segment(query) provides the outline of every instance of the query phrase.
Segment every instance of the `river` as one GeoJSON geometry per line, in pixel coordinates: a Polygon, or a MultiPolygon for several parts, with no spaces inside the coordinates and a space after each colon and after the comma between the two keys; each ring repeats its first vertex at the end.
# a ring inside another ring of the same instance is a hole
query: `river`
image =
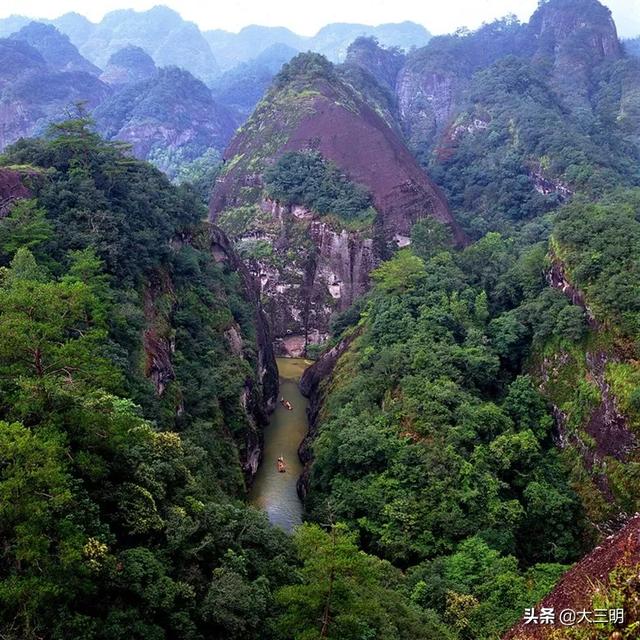
{"type": "Polygon", "coordinates": [[[309,401],[300,394],[298,383],[304,371],[312,362],[299,358],[277,358],[280,381],[280,396],[292,404],[293,410],[289,411],[279,402],[264,433],[264,459],[256,475],[249,497],[250,503],[264,510],[272,523],[289,532],[301,522],[302,514],[302,505],[296,490],[296,482],[302,471],[302,466],[298,457],[298,448],[307,432],[307,420],[306,409],[309,401]],[[286,463],[286,473],[280,473],[277,469],[277,458],[283,456],[286,463]]]}

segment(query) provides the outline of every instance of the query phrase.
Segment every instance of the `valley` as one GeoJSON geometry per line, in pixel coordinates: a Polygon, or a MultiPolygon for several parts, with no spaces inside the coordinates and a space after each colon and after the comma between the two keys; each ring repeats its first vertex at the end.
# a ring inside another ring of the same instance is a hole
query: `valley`
{"type": "Polygon", "coordinates": [[[297,484],[302,468],[298,455],[298,448],[307,434],[307,401],[297,387],[303,371],[311,363],[305,359],[278,358],[277,362],[280,380],[280,395],[283,400],[290,403],[293,408],[289,409],[280,401],[264,432],[263,461],[255,476],[249,495],[249,502],[267,513],[270,522],[290,532],[298,525],[302,523],[302,504],[297,492],[297,484]],[[279,472],[277,461],[282,457],[286,466],[284,472],[279,472]]]}

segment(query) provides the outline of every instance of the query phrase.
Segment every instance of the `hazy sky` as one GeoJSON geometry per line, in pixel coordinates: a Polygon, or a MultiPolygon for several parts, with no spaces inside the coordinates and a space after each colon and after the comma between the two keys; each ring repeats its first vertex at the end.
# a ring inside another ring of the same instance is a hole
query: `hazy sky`
{"type": "MultiPolygon", "coordinates": [[[[76,11],[97,22],[106,12],[120,8],[148,9],[156,4],[165,4],[174,8],[185,18],[194,21],[203,29],[221,28],[236,31],[247,24],[282,25],[302,34],[311,35],[328,22],[359,22],[372,25],[387,22],[410,20],[423,24],[433,33],[448,33],[460,26],[477,27],[483,22],[512,13],[526,20],[537,6],[537,0],[321,0],[317,1],[291,0],[138,0],[69,0],[0,0],[0,17],[16,14],[38,17],[53,18],[69,11],[76,11]]],[[[605,2],[612,10],[620,35],[626,37],[640,35],[640,0],[609,0],[605,2]]]]}

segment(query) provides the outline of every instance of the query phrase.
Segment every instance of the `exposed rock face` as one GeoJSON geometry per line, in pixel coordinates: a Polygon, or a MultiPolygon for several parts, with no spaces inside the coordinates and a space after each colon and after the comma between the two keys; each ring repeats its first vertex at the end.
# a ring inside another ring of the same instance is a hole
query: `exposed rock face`
{"type": "MultiPolygon", "coordinates": [[[[625,360],[625,355],[615,346],[609,349],[602,347],[587,350],[584,354],[584,362],[578,363],[574,362],[575,355],[562,351],[544,358],[540,367],[541,390],[550,398],[554,398],[554,387],[563,370],[572,368],[584,369],[587,382],[597,391],[597,399],[584,418],[583,424],[569,428],[569,415],[554,404],[553,411],[556,423],[556,439],[560,448],[571,447],[578,451],[585,467],[595,485],[611,508],[606,521],[593,523],[602,531],[615,530],[626,516],[622,507],[617,503],[606,472],[608,461],[617,461],[621,463],[634,462],[640,458],[640,444],[627,417],[623,413],[607,378],[607,366],[625,360]]],[[[571,283],[559,258],[552,255],[552,265],[546,277],[550,285],[560,291],[574,304],[583,310],[591,331],[600,332],[603,328],[588,305],[584,294],[571,283]]],[[[575,380],[576,385],[581,381],[575,380]]]]}
{"type": "Polygon", "coordinates": [[[470,34],[443,36],[432,39],[428,45],[410,54],[398,75],[395,87],[400,120],[411,147],[426,154],[447,143],[448,129],[463,111],[471,109],[469,91],[472,77],[477,72],[512,54],[550,73],[554,91],[570,109],[591,109],[590,92],[594,91],[594,69],[602,63],[617,60],[622,54],[611,12],[597,0],[548,0],[540,5],[528,24],[518,24],[509,19],[489,24],[470,34]]]}
{"type": "Polygon", "coordinates": [[[142,82],[150,79],[156,76],[157,72],[156,66],[153,60],[142,48],[130,45],[115,53],[111,56],[104,71],[100,77],[103,82],[112,85],[128,84],[142,82]]]}
{"type": "Polygon", "coordinates": [[[297,482],[297,491],[303,501],[308,491],[309,476],[312,459],[312,444],[317,434],[318,418],[324,399],[324,395],[322,386],[323,382],[329,379],[338,361],[359,334],[355,331],[321,356],[313,365],[306,369],[300,381],[300,389],[302,394],[310,400],[310,404],[307,410],[309,428],[308,432],[300,446],[298,452],[299,457],[304,466],[303,472],[297,482]]]}
{"type": "Polygon", "coordinates": [[[409,140],[415,146],[421,145],[430,146],[434,144],[451,119],[457,107],[463,83],[462,79],[453,71],[424,71],[419,66],[407,65],[399,74],[396,89],[400,117],[409,140]]]}
{"type": "Polygon", "coordinates": [[[622,50],[610,10],[596,0],[550,0],[539,7],[530,20],[529,28],[537,47],[534,59],[538,63],[551,64],[553,68],[553,77],[555,89],[572,108],[588,107],[593,70],[600,62],[621,58],[622,50]]]}
{"type": "MultiPolygon", "coordinates": [[[[542,607],[552,608],[557,616],[565,609],[593,611],[592,600],[602,588],[608,584],[611,572],[622,566],[632,567],[640,562],[640,516],[636,515],[617,533],[609,537],[567,572],[550,594],[535,607],[538,613],[542,607]]],[[[526,624],[522,620],[503,636],[503,640],[544,640],[559,632],[562,628],[558,622],[554,625],[542,624],[526,624]]],[[[598,625],[592,624],[586,625],[592,629],[598,625]]]]}
{"type": "Polygon", "coordinates": [[[228,212],[242,206],[254,206],[256,213],[249,232],[237,234],[236,240],[242,243],[252,238],[269,242],[277,256],[293,255],[288,261],[258,261],[258,268],[276,337],[303,336],[306,342],[314,342],[322,338],[333,310],[345,308],[368,287],[368,273],[381,257],[381,247],[395,244],[398,236],[409,237],[412,225],[419,219],[429,215],[450,226],[457,240],[462,243],[463,235],[450,213],[445,198],[420,167],[397,133],[365,99],[361,88],[354,87],[325,60],[312,54],[296,58],[285,68],[268,94],[225,152],[226,167],[213,192],[210,208],[211,220],[224,219],[228,212]],[[330,223],[314,213],[279,206],[266,200],[262,173],[285,152],[313,149],[340,168],[352,181],[367,188],[372,195],[377,217],[374,224],[357,232],[349,231],[333,218],[330,223]],[[267,214],[268,221],[260,222],[258,212],[267,214]],[[282,307],[291,309],[283,318],[282,307]]]}
{"type": "Polygon", "coordinates": [[[396,79],[405,59],[404,53],[397,49],[386,49],[380,46],[374,38],[359,37],[349,46],[345,63],[349,65],[355,65],[365,70],[383,87],[395,92],[396,79]]]}
{"type": "MultiPolygon", "coordinates": [[[[334,312],[345,310],[369,288],[369,273],[377,262],[372,238],[365,232],[336,229],[302,207],[283,206],[266,199],[262,204],[263,209],[276,223],[272,231],[261,234],[260,241],[268,240],[273,246],[273,255],[266,258],[246,260],[247,265],[258,283],[266,312],[276,330],[276,349],[280,354],[295,357],[303,356],[308,345],[322,343],[329,335],[329,319],[334,312]]],[[[253,239],[249,238],[239,244],[240,249],[253,239]]]]}
{"type": "MultiPolygon", "coordinates": [[[[269,415],[275,408],[278,396],[279,384],[279,376],[272,343],[272,338],[267,319],[263,311],[254,279],[236,253],[228,239],[221,229],[211,226],[211,250],[215,260],[227,264],[230,269],[240,274],[244,290],[252,304],[254,311],[254,325],[256,336],[256,343],[254,347],[257,353],[257,363],[256,380],[261,390],[258,394],[254,393],[252,379],[246,380],[241,400],[245,412],[252,427],[246,435],[242,464],[248,484],[250,485],[262,459],[263,449],[263,427],[266,423],[269,415]]],[[[227,336],[232,349],[244,349],[238,328],[232,327],[227,336]]]]}
{"type": "Polygon", "coordinates": [[[256,343],[258,359],[258,380],[262,388],[262,396],[264,401],[263,414],[269,413],[275,409],[278,395],[279,383],[278,371],[274,353],[272,337],[267,319],[262,308],[259,293],[255,281],[244,264],[235,251],[230,241],[221,229],[212,224],[211,229],[211,248],[212,254],[217,262],[224,262],[234,271],[238,272],[241,276],[245,293],[251,302],[254,310],[254,322],[256,333],[256,343]]]}
{"type": "Polygon", "coordinates": [[[100,69],[94,65],[82,56],[66,35],[57,30],[54,26],[37,22],[31,22],[12,35],[11,39],[23,41],[35,48],[42,56],[51,69],[60,72],[69,72],[80,71],[96,75],[100,75],[100,69]]]}
{"type": "Polygon", "coordinates": [[[20,199],[29,198],[31,194],[29,190],[23,184],[20,174],[16,171],[4,168],[0,168],[0,219],[8,215],[14,202],[20,199]]]}
{"type": "MultiPolygon", "coordinates": [[[[170,382],[175,379],[175,375],[172,363],[172,357],[175,351],[175,346],[171,324],[171,315],[175,306],[176,300],[170,276],[165,272],[160,272],[154,280],[147,283],[144,293],[144,311],[146,323],[146,327],[143,333],[143,348],[146,356],[145,367],[145,376],[150,379],[154,386],[157,396],[162,396],[170,382]],[[168,298],[170,304],[160,304],[161,298],[168,298]]],[[[176,410],[179,415],[183,410],[181,400],[176,410]]]]}
{"type": "Polygon", "coordinates": [[[606,59],[615,59],[621,57],[621,48],[616,28],[609,9],[597,0],[550,0],[541,4],[530,20],[529,27],[538,44],[537,56],[549,56],[556,62],[560,62],[563,56],[578,56],[577,45],[584,45],[592,59],[599,61],[606,59]]]}
{"type": "MultiPolygon", "coordinates": [[[[247,376],[238,401],[245,415],[247,426],[240,446],[242,467],[248,484],[252,481],[262,456],[263,438],[262,430],[277,402],[279,379],[268,324],[261,307],[254,280],[236,254],[227,238],[219,228],[211,227],[211,252],[213,259],[241,276],[241,296],[249,302],[254,312],[252,324],[255,334],[255,341],[248,342],[237,322],[232,322],[224,332],[229,351],[236,356],[247,361],[253,373],[247,376]]],[[[170,273],[159,269],[147,283],[144,292],[144,304],[145,326],[142,336],[142,343],[145,360],[145,375],[153,384],[158,397],[163,397],[170,383],[176,378],[172,360],[176,351],[174,313],[179,301],[179,292],[175,291],[170,273]]],[[[184,410],[183,399],[179,394],[173,398],[176,415],[181,415],[184,410]]]]}

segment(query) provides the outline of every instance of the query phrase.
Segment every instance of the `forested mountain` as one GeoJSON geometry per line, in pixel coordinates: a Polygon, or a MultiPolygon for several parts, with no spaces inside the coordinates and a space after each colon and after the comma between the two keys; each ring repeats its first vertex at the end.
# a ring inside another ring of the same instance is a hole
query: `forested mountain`
{"type": "Polygon", "coordinates": [[[235,128],[235,122],[230,112],[215,102],[209,89],[187,71],[173,67],[159,69],[150,79],[132,82],[117,88],[110,97],[104,100],[93,112],[99,131],[107,138],[129,143],[135,156],[147,159],[172,178],[180,171],[188,171],[191,163],[209,154],[214,154],[210,161],[213,165],[220,149],[227,144],[235,128]]]}
{"type": "Polygon", "coordinates": [[[374,27],[362,24],[335,23],[327,25],[321,29],[312,37],[301,36],[281,27],[266,27],[254,25],[243,28],[236,34],[221,30],[205,31],[204,35],[222,68],[226,70],[256,57],[275,44],[285,45],[299,51],[311,51],[323,54],[332,62],[344,62],[349,44],[359,37],[374,37],[387,47],[400,47],[407,50],[424,45],[428,42],[431,34],[422,26],[408,21],[396,24],[385,24],[374,27]]]}
{"type": "Polygon", "coordinates": [[[110,13],[98,26],[71,13],[51,25],[11,19],[0,52],[0,405],[0,636],[9,640],[174,640],[632,640],[637,638],[640,547],[640,65],[632,39],[621,43],[609,10],[597,0],[543,0],[525,24],[512,17],[432,39],[417,25],[330,25],[310,40],[286,30],[250,27],[237,34],[199,31],[167,8],[110,13]],[[298,451],[305,470],[297,482],[305,520],[291,535],[276,528],[246,500],[264,451],[266,425],[274,408],[289,413],[279,383],[275,355],[312,358],[299,386],[309,400],[309,430],[298,451]],[[584,625],[525,624],[523,613],[534,610],[625,611],[584,625]]]}
{"type": "MultiPolygon", "coordinates": [[[[18,38],[0,39],[0,149],[22,137],[42,134],[51,122],[65,117],[70,107],[79,102],[83,103],[87,109],[92,109],[105,99],[110,89],[93,74],[85,71],[59,71],[48,64],[42,54],[25,40],[18,38]]],[[[68,41],[61,40],[66,45],[68,41]]]]}
{"type": "MultiPolygon", "coordinates": [[[[140,637],[198,637],[197,627],[210,624],[226,637],[222,600],[228,587],[266,597],[283,578],[292,554],[284,535],[268,528],[266,519],[237,502],[244,486],[243,469],[250,475],[265,409],[275,399],[277,385],[271,348],[250,286],[227,248],[214,261],[210,248],[216,241],[215,231],[202,226],[203,208],[188,190],[173,188],[157,170],[125,157],[88,130],[85,121],[74,120],[57,127],[48,141],[23,141],[3,156],[3,188],[13,174],[26,188],[0,218],[0,343],[0,447],[2,462],[0,529],[7,544],[3,555],[0,623],[4,637],[108,638],[121,636],[123,628],[140,637]],[[224,558],[244,558],[238,574],[224,558]],[[213,532],[228,538],[222,549],[211,537],[213,532]],[[244,556],[245,549],[261,549],[252,561],[244,556]]],[[[251,622],[241,626],[250,638],[251,622]]]]}
{"type": "Polygon", "coordinates": [[[239,114],[243,121],[250,115],[258,102],[262,99],[273,80],[284,64],[290,61],[299,51],[285,44],[275,43],[262,51],[257,57],[245,62],[240,63],[224,73],[212,84],[212,91],[216,100],[232,109],[239,114]]]}
{"type": "Polygon", "coordinates": [[[385,111],[384,93],[363,75],[337,69],[320,54],[298,54],[278,75],[273,87],[225,151],[224,165],[212,195],[210,215],[233,238],[255,274],[259,276],[276,338],[282,341],[281,351],[294,353],[324,339],[331,313],[335,310],[346,310],[368,287],[368,273],[395,245],[407,242],[413,222],[428,215],[450,225],[459,243],[464,239],[441,194],[407,150],[389,112],[385,111]]]}
{"type": "MultiPolygon", "coordinates": [[[[156,6],[146,12],[138,12],[131,10],[122,10],[110,12],[97,24],[89,23],[89,28],[82,31],[75,29],[68,34],[81,53],[99,67],[103,69],[112,55],[127,45],[138,46],[147,52],[159,66],[177,66],[185,69],[203,81],[207,82],[218,76],[219,70],[216,60],[198,27],[193,23],[183,20],[178,13],[164,6],[156,6]]],[[[53,21],[56,26],[65,33],[66,24],[63,16],[59,21],[53,21]]]]}
{"type": "Polygon", "coordinates": [[[631,39],[624,42],[624,46],[628,53],[635,56],[640,56],[640,37],[636,37],[638,38],[631,39]]]}
{"type": "Polygon", "coordinates": [[[141,48],[133,45],[128,45],[113,54],[109,59],[101,76],[101,80],[111,85],[127,84],[147,80],[154,77],[158,71],[153,58],[141,48]]]}
{"type": "MultiPolygon", "coordinates": [[[[0,36],[26,42],[42,55],[46,66],[34,75],[30,63],[10,72],[22,75],[20,89],[0,97],[6,107],[0,110],[0,149],[24,135],[40,135],[46,127],[81,102],[93,112],[103,134],[132,144],[136,157],[150,161],[174,179],[214,174],[222,152],[237,125],[245,120],[265,93],[280,68],[302,49],[318,49],[334,60],[343,59],[351,41],[361,34],[377,35],[382,43],[407,48],[427,43],[429,35],[424,28],[412,23],[374,27],[339,24],[326,26],[313,38],[301,37],[285,29],[250,26],[235,34],[224,32],[200,32],[195,24],[185,21],[173,10],[158,5],[149,11],[122,10],[109,13],[96,25],[77,13],[70,13],[52,21],[33,22],[19,16],[0,19],[0,36]],[[81,75],[56,75],[71,72],[95,75],[112,90],[81,75]],[[222,60],[223,74],[216,60],[218,54],[222,60]],[[190,113],[195,115],[195,122],[189,122],[190,113]],[[185,71],[168,71],[171,66],[185,71]]],[[[16,53],[4,46],[0,54],[0,65],[13,65],[16,53]]]]}
{"type": "Polygon", "coordinates": [[[6,40],[0,40],[0,61],[5,79],[0,81],[0,149],[24,136],[41,135],[51,123],[64,117],[80,105],[94,116],[99,131],[107,138],[131,144],[135,156],[152,162],[172,178],[184,179],[205,173],[209,178],[219,161],[219,155],[231,137],[237,123],[237,116],[214,100],[210,89],[186,70],[173,67],[156,67],[153,59],[140,48],[126,47],[111,56],[103,72],[81,56],[69,39],[50,25],[31,23],[6,40]]]}

